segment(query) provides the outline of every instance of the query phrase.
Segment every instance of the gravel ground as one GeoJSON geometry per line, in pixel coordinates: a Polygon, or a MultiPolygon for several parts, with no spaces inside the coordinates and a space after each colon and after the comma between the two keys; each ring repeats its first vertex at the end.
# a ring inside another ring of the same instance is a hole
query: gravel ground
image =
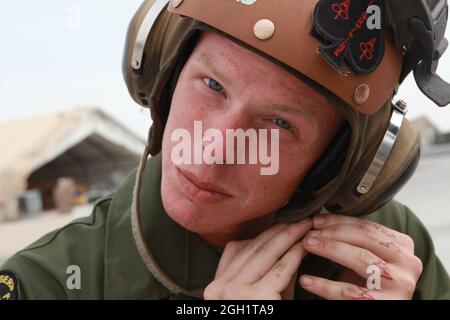
{"type": "Polygon", "coordinates": [[[47,233],[65,225],[71,221],[80,217],[89,215],[92,209],[91,205],[76,207],[70,214],[60,214],[54,211],[48,211],[38,215],[18,221],[3,223],[0,224],[0,243],[4,245],[0,245],[0,266],[4,263],[7,258],[28,245],[37,240],[47,233]]]}

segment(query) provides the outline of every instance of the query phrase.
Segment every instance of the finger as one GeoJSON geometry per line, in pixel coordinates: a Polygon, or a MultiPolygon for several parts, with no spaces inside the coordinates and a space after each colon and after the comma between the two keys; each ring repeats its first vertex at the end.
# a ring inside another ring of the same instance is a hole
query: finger
{"type": "Polygon", "coordinates": [[[281,300],[294,300],[295,298],[295,289],[298,277],[298,272],[296,271],[291,278],[291,279],[288,285],[284,291],[280,293],[281,297],[281,300]]]}
{"type": "Polygon", "coordinates": [[[215,278],[222,276],[224,272],[232,261],[244,247],[246,247],[252,240],[244,240],[240,241],[236,241],[230,242],[227,244],[219,262],[219,264],[216,271],[215,278]]]}
{"type": "Polygon", "coordinates": [[[289,250],[281,259],[277,261],[269,271],[257,282],[256,286],[267,289],[269,287],[271,291],[278,292],[283,292],[289,285],[293,276],[295,275],[298,269],[301,262],[307,253],[303,246],[302,242],[298,242],[293,246],[289,250]]]}
{"type": "Polygon", "coordinates": [[[224,259],[229,261],[226,268],[221,270],[221,276],[228,280],[234,277],[236,273],[240,271],[245,263],[263,243],[288,227],[288,224],[284,223],[279,223],[281,224],[276,224],[260,234],[255,238],[250,241],[246,246],[239,250],[235,250],[233,247],[240,246],[235,242],[229,242],[226,246],[223,254],[221,260],[224,259]]]}
{"type": "Polygon", "coordinates": [[[336,214],[323,214],[314,216],[313,221],[313,225],[314,229],[322,229],[330,226],[337,225],[357,225],[362,229],[368,231],[376,231],[388,238],[398,243],[399,245],[410,249],[414,247],[414,244],[412,240],[409,236],[395,230],[386,227],[370,220],[347,216],[336,214]]]}
{"type": "Polygon", "coordinates": [[[405,256],[410,255],[409,249],[406,249],[397,244],[395,240],[388,237],[384,234],[373,228],[368,229],[365,226],[352,224],[335,224],[312,232],[311,234],[321,238],[345,243],[368,250],[386,261],[393,262],[399,262],[403,260],[405,256]]]}
{"type": "Polygon", "coordinates": [[[300,278],[300,284],[304,289],[313,294],[329,300],[382,300],[386,299],[385,294],[378,290],[370,290],[366,288],[347,283],[328,280],[323,278],[306,275],[302,275],[300,278]]]}
{"type": "Polygon", "coordinates": [[[267,240],[262,244],[255,248],[250,258],[246,262],[237,276],[236,279],[245,283],[252,283],[262,278],[279,259],[297,242],[302,238],[311,227],[312,223],[310,219],[306,219],[289,225],[284,229],[276,234],[271,238],[267,240]]]}
{"type": "Polygon", "coordinates": [[[368,278],[372,273],[371,266],[375,266],[379,269],[381,277],[389,281],[394,279],[395,266],[389,264],[368,250],[351,245],[343,242],[308,236],[303,241],[306,250],[316,255],[326,258],[335,262],[352,270],[362,278],[368,278]]]}
{"type": "Polygon", "coordinates": [[[306,233],[312,226],[310,219],[291,224],[286,228],[269,239],[255,250],[252,256],[247,261],[242,268],[242,271],[236,275],[236,280],[250,284],[262,278],[283,255],[297,242],[304,237],[306,233]]]}

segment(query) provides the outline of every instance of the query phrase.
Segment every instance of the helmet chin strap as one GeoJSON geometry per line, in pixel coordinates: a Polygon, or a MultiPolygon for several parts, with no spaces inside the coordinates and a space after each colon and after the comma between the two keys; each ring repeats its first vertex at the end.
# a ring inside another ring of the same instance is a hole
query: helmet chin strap
{"type": "Polygon", "coordinates": [[[133,192],[131,211],[131,217],[132,233],[139,253],[143,261],[147,268],[154,277],[158,281],[166,288],[173,293],[177,294],[181,294],[189,296],[194,296],[197,298],[202,299],[203,297],[202,293],[193,291],[189,292],[180,287],[169,278],[165,274],[161,269],[146,244],[140,220],[140,196],[143,178],[147,161],[150,154],[149,142],[151,137],[151,129],[149,132],[149,138],[138,168],[136,175],[136,180],[133,192]]]}

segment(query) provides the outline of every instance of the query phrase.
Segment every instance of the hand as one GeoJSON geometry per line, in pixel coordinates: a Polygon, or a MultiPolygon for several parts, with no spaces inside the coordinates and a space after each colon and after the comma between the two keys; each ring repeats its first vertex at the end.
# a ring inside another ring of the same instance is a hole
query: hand
{"type": "Polygon", "coordinates": [[[226,246],[219,263],[215,278],[205,289],[204,296],[205,300],[236,299],[265,299],[270,300],[293,299],[295,283],[297,277],[296,273],[303,258],[306,254],[301,240],[312,226],[310,218],[292,224],[277,224],[268,229],[252,240],[229,242],[226,246]]]}
{"type": "Polygon", "coordinates": [[[304,289],[323,298],[336,300],[359,299],[411,299],[415,289],[417,281],[422,272],[422,264],[420,259],[414,255],[414,242],[409,236],[367,220],[339,215],[321,215],[313,218],[313,230],[308,233],[304,240],[305,249],[311,253],[331,260],[346,268],[338,282],[307,275],[300,277],[300,283],[304,289]],[[372,274],[368,272],[370,266],[378,266],[381,277],[380,289],[367,289],[366,279],[372,274]]]}

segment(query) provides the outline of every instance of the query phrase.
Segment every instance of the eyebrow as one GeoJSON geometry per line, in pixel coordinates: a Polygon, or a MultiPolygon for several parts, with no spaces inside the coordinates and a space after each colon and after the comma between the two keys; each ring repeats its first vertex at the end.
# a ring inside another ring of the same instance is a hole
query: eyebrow
{"type": "Polygon", "coordinates": [[[196,60],[202,64],[208,69],[223,83],[227,85],[231,85],[231,81],[226,77],[222,71],[221,71],[214,65],[212,57],[207,53],[201,53],[197,59],[196,60]]]}
{"type": "Polygon", "coordinates": [[[305,110],[299,107],[291,106],[292,105],[278,104],[274,104],[270,105],[271,110],[279,111],[280,112],[303,116],[303,117],[312,122],[315,122],[315,113],[311,110],[305,110]]]}

